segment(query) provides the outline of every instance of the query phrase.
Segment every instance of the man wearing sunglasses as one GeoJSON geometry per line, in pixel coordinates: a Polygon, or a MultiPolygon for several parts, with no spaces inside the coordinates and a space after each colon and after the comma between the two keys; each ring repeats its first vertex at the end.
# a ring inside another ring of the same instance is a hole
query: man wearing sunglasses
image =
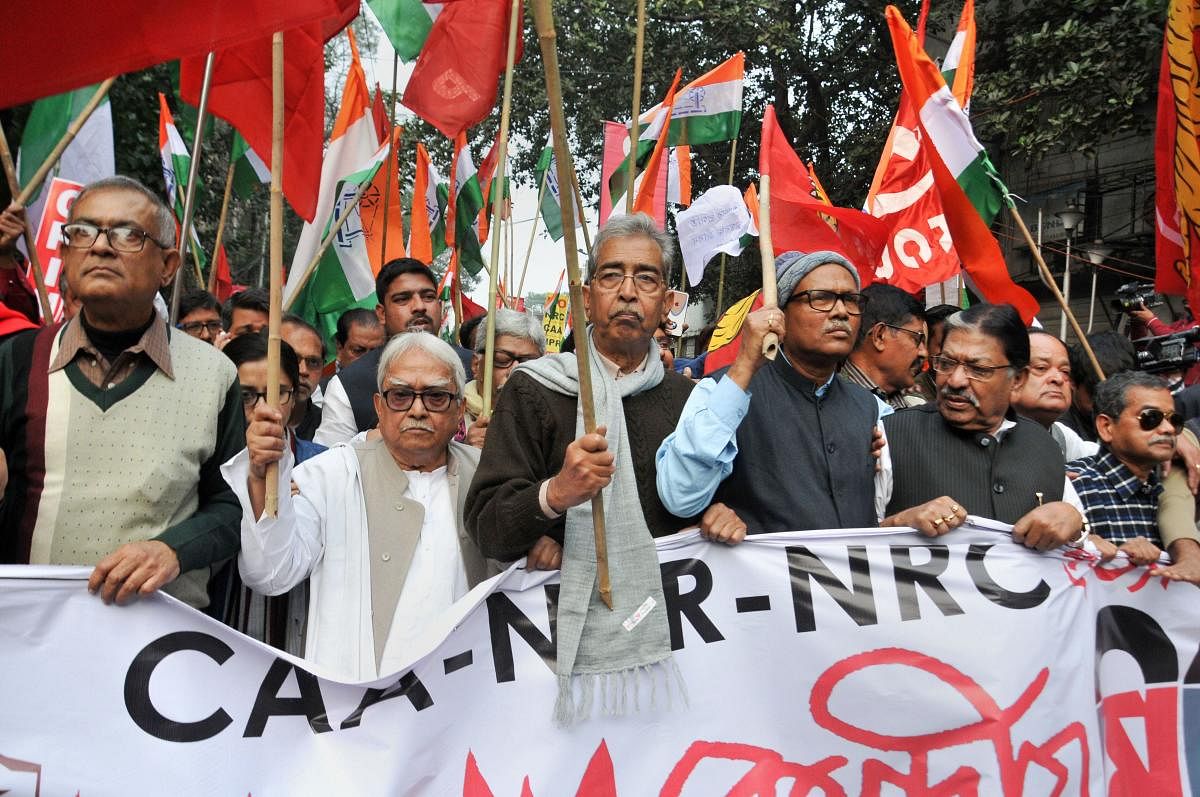
{"type": "Polygon", "coordinates": [[[153,309],[159,290],[170,284],[180,264],[173,213],[156,194],[134,179],[117,176],[94,182],[78,193],[62,231],[61,253],[69,285],[82,304],[80,314],[63,326],[50,326],[9,339],[0,350],[0,441],[11,472],[0,513],[0,561],[10,563],[96,565],[88,584],[106,602],[124,603],[161,588],[196,607],[207,605],[208,565],[236,554],[239,507],[217,468],[244,445],[241,401],[235,366],[212,346],[167,325],[153,309]]]}
{"type": "Polygon", "coordinates": [[[925,403],[923,399],[907,394],[924,366],[927,355],[927,330],[922,304],[909,294],[894,286],[879,283],[865,287],[863,294],[867,301],[863,311],[857,344],[838,372],[842,378],[864,387],[895,410],[925,403]]]}
{"type": "Polygon", "coordinates": [[[1082,538],[1084,523],[1081,508],[1066,475],[1064,457],[1053,437],[1036,422],[1016,415],[1010,406],[1011,394],[1023,386],[1030,357],[1029,338],[1023,321],[1012,306],[981,304],[948,317],[941,354],[930,359],[937,389],[936,402],[896,413],[883,420],[888,441],[876,480],[876,505],[884,526],[910,526],[929,536],[939,536],[961,525],[969,514],[1013,524],[1013,538],[1029,547],[1045,551],[1082,538]]]}
{"type": "Polygon", "coordinates": [[[277,408],[258,402],[246,433],[247,447],[222,467],[223,476],[236,493],[242,506],[240,572],[245,585],[268,596],[284,593],[308,577],[310,594],[304,656],[348,680],[372,680],[401,666],[430,621],[488,575],[486,562],[463,528],[463,503],[479,457],[477,449],[452,441],[462,417],[465,374],[460,358],[449,344],[426,332],[409,332],[396,335],[381,351],[374,399],[380,438],[337,446],[293,468],[294,458],[284,442],[284,419],[277,408]],[[279,462],[279,506],[276,518],[264,515],[267,465],[279,462]]]}
{"type": "MultiPolygon", "coordinates": [[[[1088,517],[1092,532],[1117,545],[1136,563],[1147,564],[1156,561],[1164,542],[1159,527],[1158,510],[1163,491],[1158,468],[1173,458],[1184,419],[1176,410],[1166,382],[1157,376],[1135,371],[1117,373],[1099,384],[1093,396],[1097,434],[1100,439],[1100,452],[1071,463],[1067,469],[1078,474],[1073,483],[1088,517]]],[[[1193,539],[1176,539],[1169,546],[1174,564],[1159,573],[1178,580],[1196,581],[1200,576],[1200,545],[1193,539]]]]}
{"type": "Polygon", "coordinates": [[[689,399],[676,430],[657,452],[657,488],[665,506],[679,516],[705,512],[700,528],[707,538],[726,543],[739,542],[746,533],[875,526],[873,432],[881,413],[892,411],[863,387],[835,377],[837,368],[853,349],[867,300],[861,292],[858,272],[848,259],[832,251],[786,252],[775,260],[780,307],[763,308],[746,316],[738,358],[726,372],[701,380],[689,399]],[[781,346],[773,362],[762,354],[762,339],[768,332],[778,335],[781,346]]]}

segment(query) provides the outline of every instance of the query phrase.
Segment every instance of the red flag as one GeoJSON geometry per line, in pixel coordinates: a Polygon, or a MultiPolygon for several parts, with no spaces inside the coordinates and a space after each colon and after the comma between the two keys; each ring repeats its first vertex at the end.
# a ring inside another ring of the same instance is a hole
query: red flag
{"type": "Polygon", "coordinates": [[[229,299],[234,293],[234,286],[225,248],[222,243],[215,255],[214,270],[215,268],[214,294],[219,301],[223,303],[229,299]]]}
{"type": "Polygon", "coordinates": [[[102,81],[107,78],[167,61],[224,50],[285,30],[332,18],[342,19],[343,26],[360,11],[358,0],[223,0],[204,2],[169,2],[148,4],[142,0],[108,0],[101,9],[66,0],[44,0],[9,8],[4,21],[5,46],[0,48],[0,73],[8,77],[0,83],[0,107],[7,107],[102,81]]]}
{"type": "Polygon", "coordinates": [[[759,165],[760,175],[770,175],[771,232],[775,255],[790,250],[808,252],[828,250],[843,254],[857,267],[863,286],[871,282],[890,232],[886,224],[859,210],[828,205],[813,196],[814,184],[807,170],[787,141],[777,122],[773,106],[768,104],[763,121],[759,165]],[[836,223],[836,227],[824,218],[830,216],[836,223]]]}
{"type": "Polygon", "coordinates": [[[624,151],[624,143],[628,137],[627,127],[617,122],[605,120],[603,137],[604,143],[601,180],[600,185],[600,207],[599,224],[603,225],[608,219],[612,211],[612,200],[609,188],[610,179],[620,166],[627,161],[627,156],[624,151]]]}
{"type": "Polygon", "coordinates": [[[388,137],[388,130],[391,128],[390,119],[385,108],[381,88],[377,81],[375,88],[372,105],[372,118],[376,132],[378,142],[382,144],[388,137]]]}
{"type": "MultiPolygon", "coordinates": [[[[285,109],[283,192],[298,215],[312,223],[316,211],[320,182],[324,135],[324,43],[344,27],[358,12],[358,4],[342,3],[348,7],[342,14],[286,31],[284,35],[285,109]]],[[[237,129],[269,167],[272,148],[272,45],[269,33],[265,38],[218,52],[215,58],[208,107],[209,112],[224,119],[237,129]]],[[[181,60],[180,95],[187,102],[198,106],[203,79],[205,56],[181,60]]]]}
{"type": "MultiPolygon", "coordinates": [[[[450,138],[483,120],[495,105],[499,77],[505,68],[510,3],[505,0],[459,0],[445,5],[433,24],[403,95],[403,104],[450,138]]],[[[520,60],[522,36],[518,30],[516,60],[520,60]]]]}
{"type": "MultiPolygon", "coordinates": [[[[477,179],[481,188],[483,199],[483,207],[480,212],[477,224],[477,238],[481,243],[488,238],[492,209],[491,191],[493,180],[497,167],[499,134],[497,136],[477,170],[477,179]]],[[[502,206],[501,219],[507,219],[509,215],[509,203],[507,199],[502,206]]]]}
{"type": "Polygon", "coordinates": [[[1200,73],[1196,53],[1195,28],[1200,12],[1193,3],[1170,3],[1160,71],[1155,147],[1156,177],[1155,205],[1156,225],[1156,291],[1187,296],[1193,308],[1200,307],[1200,280],[1195,277],[1200,264],[1200,146],[1196,132],[1200,119],[1200,101],[1196,100],[1200,73]]]}

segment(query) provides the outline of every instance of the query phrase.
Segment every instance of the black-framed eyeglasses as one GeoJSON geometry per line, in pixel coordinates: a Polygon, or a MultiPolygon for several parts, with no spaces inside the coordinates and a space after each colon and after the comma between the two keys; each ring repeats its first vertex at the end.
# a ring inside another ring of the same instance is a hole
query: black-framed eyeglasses
{"type": "MultiPolygon", "coordinates": [[[[515,364],[521,364],[539,358],[539,354],[517,354],[501,349],[495,349],[493,356],[493,363],[495,368],[504,369],[510,368],[515,364]]],[[[482,355],[486,352],[478,352],[482,355]]]]}
{"type": "Polygon", "coordinates": [[[200,336],[204,331],[214,338],[224,330],[222,322],[218,320],[212,321],[196,321],[177,324],[179,329],[192,336],[200,336]]]}
{"type": "Polygon", "coordinates": [[[63,242],[70,248],[87,249],[93,246],[101,233],[105,234],[110,246],[116,251],[126,253],[136,253],[142,251],[147,239],[164,249],[171,248],[151,237],[145,230],[127,226],[101,227],[88,223],[76,222],[62,226],[63,242]]]}
{"type": "Polygon", "coordinates": [[[1181,433],[1184,427],[1184,416],[1178,412],[1165,413],[1162,409],[1148,408],[1143,410],[1136,416],[1140,427],[1144,431],[1151,431],[1159,427],[1164,419],[1168,420],[1177,435],[1181,433]]]}
{"type": "Polygon", "coordinates": [[[897,325],[889,324],[884,322],[880,322],[882,326],[886,327],[895,331],[904,333],[912,338],[916,347],[920,348],[925,345],[927,337],[925,332],[919,332],[897,325]]]}
{"type": "Polygon", "coordinates": [[[792,294],[786,301],[785,305],[801,299],[807,302],[812,309],[821,312],[831,312],[839,300],[842,302],[848,314],[860,316],[869,298],[860,293],[849,292],[845,293],[823,290],[804,290],[792,294]]]}
{"type": "Polygon", "coordinates": [[[592,277],[592,282],[606,291],[618,290],[626,279],[632,279],[637,291],[643,293],[654,293],[663,287],[663,280],[660,274],[646,271],[630,274],[611,269],[600,272],[592,277]]]}
{"type": "Polygon", "coordinates": [[[975,381],[985,381],[991,378],[997,371],[1012,367],[1009,363],[987,366],[964,362],[943,356],[937,356],[929,359],[930,367],[937,373],[945,376],[952,374],[961,366],[964,370],[968,379],[975,381]]]}
{"type": "Polygon", "coordinates": [[[406,412],[410,410],[416,399],[420,397],[423,407],[429,412],[439,413],[445,411],[450,407],[451,403],[459,398],[458,394],[450,391],[439,389],[416,391],[406,388],[394,388],[383,391],[382,395],[385,403],[389,410],[396,412],[406,412]]]}
{"type": "MultiPolygon", "coordinates": [[[[268,394],[264,391],[257,391],[246,385],[241,385],[242,402],[245,409],[252,409],[261,400],[265,402],[268,394]]],[[[286,403],[291,399],[294,392],[293,388],[286,388],[281,386],[279,390],[279,400],[281,404],[286,403]]]]}

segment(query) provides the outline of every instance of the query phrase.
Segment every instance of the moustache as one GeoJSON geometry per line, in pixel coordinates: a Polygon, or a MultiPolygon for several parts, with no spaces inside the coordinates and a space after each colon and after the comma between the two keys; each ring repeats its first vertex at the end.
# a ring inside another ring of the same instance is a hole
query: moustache
{"type": "Polygon", "coordinates": [[[831,321],[825,328],[825,333],[829,333],[841,331],[848,333],[852,333],[852,328],[848,321],[831,321]]]}
{"type": "Polygon", "coordinates": [[[1156,445],[1160,443],[1166,443],[1174,446],[1176,443],[1176,437],[1172,435],[1157,435],[1149,441],[1149,445],[1156,445]]]}
{"type": "Polygon", "coordinates": [[[622,305],[614,308],[610,313],[609,318],[611,319],[620,314],[632,314],[640,321],[644,320],[644,315],[636,305],[622,305]]]}
{"type": "Polygon", "coordinates": [[[977,397],[967,388],[955,388],[947,385],[940,389],[939,396],[945,398],[955,397],[967,400],[974,408],[978,409],[980,405],[977,397]]]}
{"type": "Polygon", "coordinates": [[[431,324],[432,321],[429,315],[422,311],[417,311],[412,315],[407,323],[406,327],[409,328],[413,327],[417,323],[423,321],[431,324]]]}
{"type": "Polygon", "coordinates": [[[415,431],[421,431],[433,433],[435,430],[432,425],[422,422],[412,422],[406,424],[401,428],[400,432],[415,431]]]}

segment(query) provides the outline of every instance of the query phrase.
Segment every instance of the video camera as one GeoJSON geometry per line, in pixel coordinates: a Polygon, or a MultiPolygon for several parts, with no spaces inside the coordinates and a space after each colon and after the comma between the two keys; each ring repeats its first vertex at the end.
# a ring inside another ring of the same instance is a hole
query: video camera
{"type": "Polygon", "coordinates": [[[1147,283],[1131,282],[1120,286],[1116,291],[1116,297],[1111,300],[1111,306],[1114,311],[1128,313],[1138,309],[1155,307],[1164,304],[1165,300],[1161,294],[1156,293],[1153,285],[1147,283]]]}
{"type": "Polygon", "coordinates": [[[1162,336],[1142,338],[1132,341],[1137,350],[1138,370],[1150,373],[1159,373],[1178,370],[1185,370],[1200,359],[1200,350],[1193,345],[1200,340],[1200,326],[1184,331],[1162,336]]]}

